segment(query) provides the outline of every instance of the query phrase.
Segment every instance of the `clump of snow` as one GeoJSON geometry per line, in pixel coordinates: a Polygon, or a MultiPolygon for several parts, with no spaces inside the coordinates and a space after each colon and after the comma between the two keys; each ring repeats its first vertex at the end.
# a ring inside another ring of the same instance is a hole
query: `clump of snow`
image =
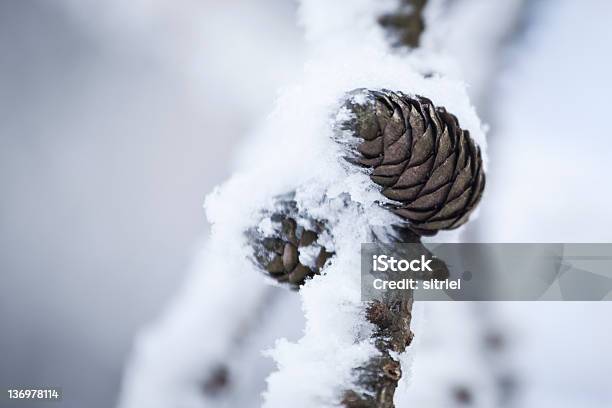
{"type": "Polygon", "coordinates": [[[299,259],[300,263],[304,265],[312,268],[316,268],[316,259],[320,251],[319,247],[312,245],[310,245],[301,249],[300,248],[299,259]]]}

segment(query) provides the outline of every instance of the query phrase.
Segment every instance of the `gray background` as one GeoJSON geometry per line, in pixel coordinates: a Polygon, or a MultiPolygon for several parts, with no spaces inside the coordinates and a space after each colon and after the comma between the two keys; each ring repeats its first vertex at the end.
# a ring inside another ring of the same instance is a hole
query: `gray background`
{"type": "Polygon", "coordinates": [[[63,407],[113,407],[117,397],[123,366],[137,329],[155,318],[181,282],[208,227],[202,206],[205,195],[229,174],[230,151],[255,120],[271,106],[276,89],[302,59],[287,44],[297,44],[301,35],[294,23],[294,5],[277,0],[257,9],[244,1],[221,6],[215,2],[190,1],[166,2],[0,0],[0,388],[46,384],[64,388],[63,407]],[[254,75],[261,71],[256,85],[245,83],[237,69],[249,65],[254,75]],[[235,37],[223,31],[234,21],[243,28],[235,37]],[[277,65],[269,66],[270,55],[276,56],[277,65]],[[224,46],[217,42],[224,34],[224,46]]]}
{"type": "MultiPolygon", "coordinates": [[[[230,174],[232,150],[237,142],[269,111],[276,91],[299,71],[303,60],[302,34],[295,23],[295,3],[279,0],[265,2],[235,1],[0,0],[0,388],[18,385],[54,385],[64,387],[64,407],[104,408],[115,404],[121,381],[121,372],[137,329],[154,320],[180,283],[208,227],[201,206],[205,193],[230,174]]],[[[608,123],[611,62],[612,8],[608,1],[530,1],[521,27],[500,52],[485,100],[477,107],[490,125],[488,186],[479,219],[470,225],[470,237],[487,242],[612,242],[612,212],[609,173],[612,146],[608,123]]],[[[513,360],[520,367],[527,392],[523,406],[608,407],[612,401],[608,379],[612,378],[610,308],[603,304],[546,304],[535,309],[530,304],[510,305],[504,309],[519,350],[513,360]]]]}

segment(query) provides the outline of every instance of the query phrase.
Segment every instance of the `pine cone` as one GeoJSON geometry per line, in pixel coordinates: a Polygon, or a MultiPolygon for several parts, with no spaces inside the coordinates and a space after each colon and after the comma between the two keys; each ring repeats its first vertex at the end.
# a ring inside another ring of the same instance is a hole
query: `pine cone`
{"type": "Polygon", "coordinates": [[[319,274],[321,269],[333,254],[319,242],[320,234],[327,233],[325,220],[316,220],[299,213],[292,194],[277,197],[274,211],[263,211],[260,223],[264,221],[269,224],[269,228],[252,228],[247,231],[248,241],[253,250],[254,263],[272,278],[282,283],[289,283],[293,289],[298,289],[307,279],[319,274]]]}
{"type": "Polygon", "coordinates": [[[454,229],[464,224],[482,196],[485,180],[480,149],[475,144],[467,130],[462,130],[456,117],[441,107],[435,107],[430,100],[420,96],[410,97],[404,94],[387,90],[378,91],[354,90],[344,106],[355,114],[355,118],[344,125],[350,129],[361,139],[351,157],[346,158],[352,163],[371,169],[370,178],[383,189],[381,193],[391,201],[386,204],[392,211],[407,221],[409,228],[421,235],[433,235],[442,229],[454,229]]]}

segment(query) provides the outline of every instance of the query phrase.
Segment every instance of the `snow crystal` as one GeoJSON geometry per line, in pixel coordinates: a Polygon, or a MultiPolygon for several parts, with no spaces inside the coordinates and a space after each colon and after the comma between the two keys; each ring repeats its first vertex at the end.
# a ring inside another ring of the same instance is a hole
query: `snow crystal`
{"type": "Polygon", "coordinates": [[[300,263],[311,268],[315,268],[316,264],[316,259],[321,249],[313,245],[310,245],[300,249],[299,258],[300,263]]]}

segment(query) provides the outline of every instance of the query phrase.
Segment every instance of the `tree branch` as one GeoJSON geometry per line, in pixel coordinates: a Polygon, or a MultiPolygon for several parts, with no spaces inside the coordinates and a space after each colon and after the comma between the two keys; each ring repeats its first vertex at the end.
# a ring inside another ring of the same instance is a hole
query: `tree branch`
{"type": "Polygon", "coordinates": [[[378,21],[380,25],[384,27],[393,38],[393,45],[397,47],[406,46],[413,48],[419,45],[421,35],[425,28],[423,13],[427,0],[400,0],[398,8],[392,13],[385,14],[379,17],[378,21]]]}

